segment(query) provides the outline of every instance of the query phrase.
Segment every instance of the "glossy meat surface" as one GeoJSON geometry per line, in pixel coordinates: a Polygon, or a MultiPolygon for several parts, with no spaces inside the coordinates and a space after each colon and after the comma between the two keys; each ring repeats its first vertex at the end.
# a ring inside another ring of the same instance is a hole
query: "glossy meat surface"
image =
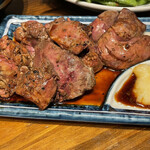
{"type": "Polygon", "coordinates": [[[52,65],[44,59],[41,59],[40,55],[37,53],[33,59],[27,49],[21,44],[17,42],[15,42],[11,40],[6,36],[4,36],[0,41],[0,62],[1,60],[0,67],[0,73],[1,77],[0,86],[0,96],[4,98],[8,98],[14,94],[15,93],[16,93],[21,96],[36,104],[41,109],[45,109],[49,104],[54,96],[56,92],[57,86],[55,80],[55,78],[53,78],[54,73],[52,65]]]}
{"type": "Polygon", "coordinates": [[[82,26],[80,22],[76,21],[71,21],[69,18],[68,20],[64,20],[60,21],[55,20],[55,24],[54,22],[49,32],[50,38],[54,41],[61,47],[67,50],[68,50],[74,54],[76,54],[76,55],[80,53],[86,48],[87,48],[90,43],[90,40],[87,34],[82,28],[82,26]]]}
{"type": "Polygon", "coordinates": [[[139,62],[149,59],[150,55],[150,47],[149,45],[150,41],[150,37],[148,36],[143,36],[143,32],[145,31],[145,25],[141,22],[137,18],[134,13],[126,9],[123,9],[120,13],[117,20],[112,27],[109,28],[102,36],[99,40],[98,43],[99,54],[101,58],[105,65],[116,70],[120,70],[125,69],[139,62]]]}
{"type": "Polygon", "coordinates": [[[38,51],[42,51],[43,52],[43,56],[47,58],[53,65],[56,72],[59,78],[58,82],[57,80],[58,88],[58,92],[57,94],[59,101],[71,99],[75,98],[82,95],[86,90],[91,90],[95,84],[95,80],[93,71],[89,67],[85,66],[83,62],[76,56],[67,51],[62,49],[53,43],[49,41],[43,41],[38,45],[37,49],[38,51]]]}
{"type": "Polygon", "coordinates": [[[12,60],[8,60],[8,59],[1,55],[0,56],[0,97],[4,98],[8,98],[14,94],[16,87],[17,78],[18,68],[12,60]]]}
{"type": "Polygon", "coordinates": [[[94,41],[97,42],[102,35],[114,24],[117,19],[119,13],[117,11],[113,11],[107,10],[109,11],[105,11],[99,15],[98,16],[90,25],[92,26],[92,34],[91,36],[94,41]]]}

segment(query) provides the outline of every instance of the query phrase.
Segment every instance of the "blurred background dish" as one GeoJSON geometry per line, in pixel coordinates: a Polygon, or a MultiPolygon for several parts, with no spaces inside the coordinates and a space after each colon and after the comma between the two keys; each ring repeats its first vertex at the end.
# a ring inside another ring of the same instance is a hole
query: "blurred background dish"
{"type": "Polygon", "coordinates": [[[0,0],[0,10],[6,7],[11,1],[12,0],[0,0]]]}
{"type": "MultiPolygon", "coordinates": [[[[66,0],[66,1],[82,7],[88,9],[96,11],[103,10],[114,10],[119,11],[123,8],[125,7],[123,7],[110,6],[98,4],[85,2],[84,1],[70,0],[66,0]]],[[[143,5],[134,7],[126,7],[127,8],[131,10],[131,11],[138,12],[150,11],[150,4],[145,4],[147,5],[143,5]]]]}

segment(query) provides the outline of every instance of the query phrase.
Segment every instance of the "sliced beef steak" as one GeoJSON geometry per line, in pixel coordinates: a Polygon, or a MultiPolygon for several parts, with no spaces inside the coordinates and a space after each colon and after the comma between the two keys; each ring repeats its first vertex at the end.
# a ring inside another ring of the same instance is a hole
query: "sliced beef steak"
{"type": "Polygon", "coordinates": [[[41,109],[45,109],[49,104],[54,96],[56,92],[57,87],[54,76],[55,77],[57,75],[54,75],[55,72],[50,62],[43,58],[41,60],[41,56],[37,53],[33,59],[30,54],[26,48],[21,44],[18,43],[11,40],[6,36],[4,36],[0,41],[0,50],[1,58],[0,69],[1,79],[0,86],[1,88],[0,93],[1,97],[11,97],[14,92],[23,97],[34,103],[41,109]]]}
{"type": "Polygon", "coordinates": [[[76,97],[80,96],[87,90],[91,90],[95,84],[95,80],[93,71],[88,67],[84,65],[84,63],[76,56],[65,50],[63,50],[59,47],[53,43],[49,41],[42,41],[37,47],[37,51],[42,51],[44,57],[46,57],[53,65],[56,72],[59,77],[59,79],[57,82],[58,86],[58,90],[57,97],[59,101],[67,100],[76,98],[76,97]]]}
{"type": "Polygon", "coordinates": [[[11,41],[11,39],[10,41],[7,35],[3,36],[0,40],[0,51],[5,50],[11,41]]]}
{"type": "Polygon", "coordinates": [[[19,67],[21,66],[25,66],[23,65],[30,67],[32,66],[32,59],[28,51],[23,45],[18,43],[19,42],[15,42],[9,39],[8,40],[8,36],[5,36],[1,38],[0,41],[0,55],[4,55],[3,56],[8,58],[6,59],[12,60],[15,64],[16,65],[19,67]]]}
{"type": "Polygon", "coordinates": [[[0,97],[4,98],[8,98],[14,94],[17,82],[17,78],[18,68],[12,60],[8,60],[8,59],[1,55],[0,56],[0,97]]]}
{"type": "Polygon", "coordinates": [[[26,21],[28,22],[23,22],[21,25],[21,27],[18,27],[14,33],[14,36],[17,41],[21,41],[25,39],[26,38],[32,38],[44,40],[48,38],[48,35],[44,26],[44,25],[36,21],[26,21]]]}
{"type": "Polygon", "coordinates": [[[149,58],[149,36],[142,36],[143,33],[145,29],[145,25],[138,20],[134,13],[127,9],[123,9],[120,13],[117,20],[112,27],[109,28],[102,36],[99,40],[98,43],[99,54],[101,58],[105,65],[116,70],[125,69],[137,63],[145,60],[149,58]],[[144,48],[140,47],[141,43],[144,48]]]}
{"type": "Polygon", "coordinates": [[[113,26],[112,27],[116,34],[124,40],[129,40],[134,37],[137,37],[142,35],[146,28],[146,24],[145,26],[136,16],[135,13],[125,8],[123,9],[122,9],[119,15],[117,20],[113,26]]]}
{"type": "Polygon", "coordinates": [[[84,55],[82,56],[84,57],[81,57],[83,62],[85,62],[83,63],[89,67],[93,68],[94,73],[96,73],[100,71],[103,67],[103,61],[102,63],[101,59],[98,54],[98,50],[96,49],[98,49],[96,44],[94,44],[88,47],[89,51],[90,52],[88,52],[84,55]]]}
{"type": "Polygon", "coordinates": [[[46,31],[46,29],[44,25],[36,21],[26,21],[28,22],[23,22],[21,25],[21,27],[18,27],[14,33],[14,39],[19,42],[20,42],[25,45],[25,46],[28,50],[29,51],[31,56],[32,56],[32,59],[35,55],[35,51],[34,47],[36,46],[39,41],[48,39],[49,37],[46,31]]]}
{"type": "MultiPolygon", "coordinates": [[[[30,21],[22,23],[21,27],[18,27],[14,33],[14,37],[15,39],[23,44],[29,52],[33,59],[35,55],[35,48],[38,43],[42,40],[44,40],[48,39],[48,37],[47,33],[50,34],[52,29],[54,29],[55,26],[59,26],[57,27],[60,32],[61,29],[59,29],[61,26],[62,29],[66,26],[64,25],[62,26],[60,25],[65,23],[67,25],[66,27],[67,29],[65,34],[67,35],[65,36],[70,36],[70,35],[68,35],[70,30],[72,30],[71,27],[73,27],[75,28],[75,25],[79,25],[78,29],[76,29],[79,32],[77,33],[73,33],[71,32],[70,31],[71,37],[68,37],[67,41],[69,41],[66,43],[63,38],[65,38],[64,37],[60,39],[61,33],[54,34],[57,30],[57,29],[51,33],[58,37],[58,39],[66,44],[70,42],[70,44],[74,42],[79,42],[80,47],[72,45],[72,46],[76,51],[79,47],[79,54],[83,49],[89,47],[87,48],[91,51],[92,48],[90,47],[94,47],[92,43],[93,42],[89,40],[88,36],[88,34],[90,30],[90,26],[85,25],[78,22],[74,22],[69,20],[67,21],[64,20],[64,18],[59,18],[49,23],[45,24],[45,26],[35,21],[30,21]],[[88,39],[89,41],[89,44],[83,46],[82,45],[80,42],[81,38],[82,38],[85,37],[85,38],[81,40],[88,39]],[[38,34],[39,31],[42,34],[38,34]],[[79,30],[80,31],[82,32],[80,34],[79,30]],[[73,35],[76,34],[75,36],[73,35]]],[[[102,64],[100,59],[93,49],[91,53],[90,51],[85,58],[84,56],[83,63],[84,61],[86,65],[93,68],[94,70],[94,72],[96,72],[100,71],[103,65],[102,64]]],[[[69,45],[68,49],[71,45],[69,45]]]]}
{"type": "Polygon", "coordinates": [[[52,66],[49,61],[48,61],[45,59],[40,59],[42,58],[38,56],[40,55],[36,55],[36,56],[34,59],[34,63],[32,69],[27,68],[29,67],[23,66],[20,68],[20,72],[18,74],[18,79],[17,83],[16,92],[17,94],[22,96],[36,104],[41,110],[47,108],[50,103],[55,95],[57,88],[54,71],[52,66]]]}
{"type": "Polygon", "coordinates": [[[46,31],[48,34],[48,36],[50,32],[53,26],[53,25],[61,23],[65,21],[66,20],[62,17],[56,19],[55,20],[45,24],[46,31]]]}
{"type": "Polygon", "coordinates": [[[123,41],[119,40],[117,35],[112,31],[110,29],[110,33],[109,30],[99,41],[99,52],[100,50],[102,60],[105,64],[107,66],[114,69],[119,70],[125,69],[137,63],[145,60],[150,58],[150,36],[142,35],[144,36],[134,38],[128,41],[123,41]]]}
{"type": "Polygon", "coordinates": [[[61,22],[59,18],[58,22],[56,19],[54,22],[55,23],[51,23],[49,32],[50,38],[54,41],[61,47],[72,52],[72,53],[77,54],[81,53],[84,49],[90,45],[90,40],[86,32],[83,28],[83,26],[80,22],[76,21],[71,21],[70,19],[66,20],[61,20],[61,22]]]}
{"type": "Polygon", "coordinates": [[[110,11],[105,11],[99,15],[98,16],[90,25],[91,27],[92,25],[92,36],[91,36],[94,41],[97,42],[99,39],[108,29],[109,28],[114,24],[117,19],[119,13],[116,11],[112,11],[108,10],[110,11]]]}

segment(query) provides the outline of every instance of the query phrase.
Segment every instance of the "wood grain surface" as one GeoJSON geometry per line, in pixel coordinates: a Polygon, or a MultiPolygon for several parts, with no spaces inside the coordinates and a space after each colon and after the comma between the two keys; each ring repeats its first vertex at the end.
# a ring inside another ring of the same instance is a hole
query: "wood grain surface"
{"type": "MultiPolygon", "coordinates": [[[[0,117],[0,150],[62,150],[130,150],[150,150],[150,127],[144,126],[135,126],[102,124],[87,123],[73,122],[51,121],[35,120],[26,119],[4,118],[0,117]]],[[[14,14],[37,15],[73,15],[97,15],[101,12],[94,12],[87,10],[81,8],[68,3],[62,0],[13,0],[5,9],[1,10],[1,21],[7,14],[14,14]]],[[[150,12],[146,12],[144,13],[137,13],[138,16],[150,16],[150,12]]]]}

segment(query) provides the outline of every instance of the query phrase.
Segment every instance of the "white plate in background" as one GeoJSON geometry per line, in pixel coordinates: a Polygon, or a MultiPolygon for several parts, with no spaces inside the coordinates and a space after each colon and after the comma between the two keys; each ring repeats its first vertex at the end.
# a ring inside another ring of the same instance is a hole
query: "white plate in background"
{"type": "Polygon", "coordinates": [[[143,5],[134,7],[120,7],[110,6],[98,4],[85,2],[84,1],[70,0],[66,0],[66,1],[74,4],[85,8],[91,10],[89,9],[97,11],[102,10],[114,10],[119,11],[123,9],[123,8],[127,8],[131,10],[132,11],[137,12],[150,11],[150,4],[143,5]]]}

